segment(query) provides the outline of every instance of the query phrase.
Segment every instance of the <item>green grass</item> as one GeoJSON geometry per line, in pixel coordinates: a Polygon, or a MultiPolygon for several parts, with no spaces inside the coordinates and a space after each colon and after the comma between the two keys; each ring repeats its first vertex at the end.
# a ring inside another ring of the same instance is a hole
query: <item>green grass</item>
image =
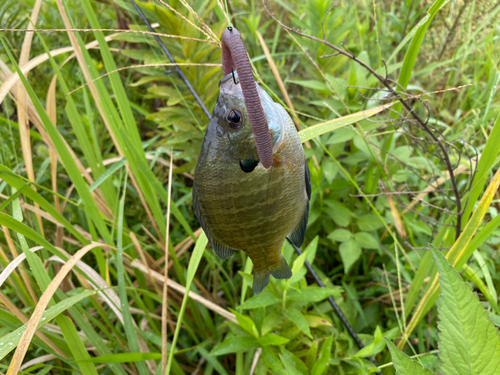
{"type": "MultiPolygon", "coordinates": [[[[90,32],[35,33],[29,57],[49,56],[13,87],[0,105],[0,270],[11,273],[0,276],[0,373],[8,373],[16,351],[26,350],[18,364],[35,361],[21,373],[161,374],[163,281],[167,267],[170,283],[167,302],[168,373],[173,374],[310,374],[369,374],[377,370],[367,358],[374,358],[383,374],[395,374],[385,337],[436,374],[439,368],[436,266],[427,244],[434,244],[473,288],[490,317],[498,326],[499,234],[498,196],[494,178],[499,159],[500,108],[498,93],[500,55],[497,46],[500,7],[486,2],[404,0],[400,3],[359,1],[333,6],[325,0],[282,0],[265,3],[282,22],[321,39],[323,17],[326,40],[338,46],[342,45],[381,74],[386,73],[411,95],[426,94],[411,105],[445,139],[464,207],[461,238],[455,240],[456,211],[444,165],[426,135],[384,91],[374,77],[344,56],[321,57],[333,53],[320,43],[285,32],[267,15],[260,2],[228,2],[232,24],[240,30],[261,85],[277,101],[285,101],[255,32],[260,31],[278,69],[302,129],[301,138],[312,146],[305,149],[311,174],[312,194],[304,254],[298,258],[287,244],[283,252],[295,275],[289,281],[273,280],[260,296],[252,296],[252,263],[242,251],[222,262],[209,247],[193,213],[191,195],[193,174],[207,122],[204,114],[171,67],[143,67],[115,71],[133,65],[169,62],[151,35],[95,31],[123,28],[147,30],[129,2],[67,1],[42,3],[36,29],[83,28],[90,32]],[[90,274],[80,262],[53,291],[34,337],[16,348],[41,298],[67,259],[94,242],[81,261],[96,272],[90,274]],[[331,294],[367,347],[360,351],[325,299],[331,294]],[[328,288],[318,288],[303,266],[307,258],[328,288]],[[22,145],[31,149],[35,181],[30,181],[22,145]],[[20,110],[29,113],[30,132],[20,132],[20,110]],[[174,165],[171,195],[168,191],[170,160],[174,165]],[[8,267],[18,256],[27,257],[20,265],[8,267]],[[440,190],[422,193],[438,180],[440,190]],[[65,54],[51,53],[60,47],[71,47],[65,54]],[[199,296],[190,299],[179,284],[199,296]],[[170,218],[168,244],[166,231],[167,214],[170,218]],[[84,47],[95,40],[99,49],[84,47]],[[24,89],[30,101],[19,100],[24,89]],[[55,75],[55,90],[48,88],[55,75]],[[169,252],[168,268],[163,258],[169,252]],[[48,106],[55,101],[56,113],[48,106]]],[[[159,33],[207,40],[205,26],[218,36],[227,25],[226,11],[214,0],[197,0],[189,3],[197,17],[179,1],[169,3],[192,24],[156,1],[139,4],[159,33]]],[[[178,63],[219,64],[222,56],[216,43],[161,37],[178,63]]],[[[181,67],[209,110],[215,105],[222,70],[216,66],[185,66],[181,67]]],[[[26,32],[0,31],[0,86],[17,70],[26,32]]],[[[26,29],[35,2],[8,0],[0,6],[0,29],[26,29]]]]}

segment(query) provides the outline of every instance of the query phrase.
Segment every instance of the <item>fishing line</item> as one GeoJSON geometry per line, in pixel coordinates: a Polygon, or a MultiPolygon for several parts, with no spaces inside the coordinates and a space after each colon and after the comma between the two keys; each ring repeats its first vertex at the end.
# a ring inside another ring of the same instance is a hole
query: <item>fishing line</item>
{"type": "MultiPolygon", "coordinates": [[[[187,78],[181,69],[176,65],[175,70],[178,75],[185,84],[209,120],[211,119],[211,115],[199,96],[192,86],[187,78]]],[[[154,28],[153,28],[140,8],[134,0],[129,0],[135,8],[146,25],[151,32],[155,32],[154,28]]],[[[153,35],[155,39],[160,46],[163,51],[170,61],[175,64],[176,62],[165,45],[157,35],[153,35]]]]}
{"type": "MultiPolygon", "coordinates": [[[[361,350],[364,346],[354,330],[340,309],[331,296],[327,298],[336,314],[351,336],[361,350]]],[[[211,119],[210,113],[194,89],[189,82],[187,78],[179,67],[175,65],[175,70],[191,92],[209,120],[211,119]]],[[[305,260],[306,267],[311,275],[313,276],[317,283],[321,288],[325,288],[325,286],[309,262],[305,260]]],[[[154,30],[142,11],[136,3],[135,0],[129,0],[133,5],[151,32],[154,32],[154,30]]],[[[153,35],[164,52],[172,63],[176,63],[175,60],[161,40],[157,35],[153,35]]],[[[300,256],[303,252],[290,241],[289,242],[300,256]]],[[[373,358],[369,357],[367,358],[374,366],[378,367],[373,358]]],[[[380,374],[378,371],[376,374],[380,374]]]]}

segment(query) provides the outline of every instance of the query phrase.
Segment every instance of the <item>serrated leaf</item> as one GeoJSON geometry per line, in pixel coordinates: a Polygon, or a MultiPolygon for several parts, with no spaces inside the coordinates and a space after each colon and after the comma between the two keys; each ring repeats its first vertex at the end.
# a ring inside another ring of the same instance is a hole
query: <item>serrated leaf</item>
{"type": "Polygon", "coordinates": [[[340,254],[345,268],[345,273],[348,273],[351,267],[359,258],[361,254],[362,250],[358,243],[353,239],[351,239],[342,243],[339,247],[340,254]]]}
{"type": "Polygon", "coordinates": [[[439,356],[442,362],[441,370],[446,374],[462,375],[477,374],[485,375],[496,374],[500,371],[500,340],[498,332],[493,323],[488,319],[488,315],[481,304],[476,294],[472,292],[471,287],[463,281],[458,273],[438,250],[430,248],[438,269],[441,294],[439,298],[438,311],[439,320],[438,324],[440,341],[439,348],[440,352],[439,356]]]}
{"type": "Polygon", "coordinates": [[[369,249],[378,249],[379,245],[375,238],[370,234],[365,232],[359,232],[354,235],[354,236],[356,243],[362,247],[362,248],[369,249]]]}
{"type": "Polygon", "coordinates": [[[396,370],[396,375],[434,375],[431,371],[425,368],[417,362],[408,357],[408,356],[399,350],[391,341],[386,338],[384,338],[387,345],[391,353],[393,363],[396,370]]]}
{"type": "Polygon", "coordinates": [[[286,317],[291,321],[306,335],[310,338],[312,339],[312,337],[310,331],[308,322],[306,319],[298,309],[292,307],[285,310],[284,311],[286,317]]]}
{"type": "Polygon", "coordinates": [[[210,354],[214,356],[224,355],[230,353],[234,353],[249,349],[256,348],[260,346],[259,342],[255,338],[248,336],[233,336],[216,345],[210,354]]]}
{"type": "Polygon", "coordinates": [[[259,338],[259,340],[260,344],[264,346],[269,345],[283,345],[289,342],[290,340],[284,337],[278,335],[272,334],[268,334],[264,336],[259,338]]]}
{"type": "Polygon", "coordinates": [[[352,238],[352,234],[349,230],[345,229],[337,229],[330,233],[327,237],[327,238],[333,241],[340,242],[344,242],[349,240],[352,238]]]}

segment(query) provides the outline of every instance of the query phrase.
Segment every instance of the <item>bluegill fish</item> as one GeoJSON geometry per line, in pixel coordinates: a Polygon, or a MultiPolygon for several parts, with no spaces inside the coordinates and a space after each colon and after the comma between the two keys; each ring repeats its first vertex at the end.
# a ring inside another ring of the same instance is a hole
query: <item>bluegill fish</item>
{"type": "Polygon", "coordinates": [[[272,150],[271,166],[267,169],[260,161],[250,117],[242,88],[236,71],[226,75],[219,83],[220,93],[204,138],[200,155],[196,168],[193,190],[193,203],[196,216],[216,254],[225,260],[238,250],[244,250],[254,263],[254,277],[253,288],[254,294],[259,294],[268,283],[270,275],[280,279],[290,278],[292,273],[281,252],[286,237],[298,248],[302,245],[307,225],[310,193],[310,178],[305,156],[299,136],[289,115],[281,105],[276,103],[253,80],[269,131],[272,150]]]}

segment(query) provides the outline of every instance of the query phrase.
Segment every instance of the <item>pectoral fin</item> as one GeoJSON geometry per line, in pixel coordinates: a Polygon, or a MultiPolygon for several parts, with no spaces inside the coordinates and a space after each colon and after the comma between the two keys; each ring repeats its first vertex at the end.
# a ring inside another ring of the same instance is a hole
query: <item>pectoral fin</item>
{"type": "Polygon", "coordinates": [[[206,232],[207,236],[207,237],[216,254],[223,260],[227,259],[233,255],[237,250],[221,243],[215,239],[211,239],[206,232]]]}
{"type": "Polygon", "coordinates": [[[298,224],[287,237],[295,246],[299,248],[302,246],[305,236],[308,221],[309,205],[309,200],[311,196],[311,191],[310,176],[309,169],[307,163],[305,165],[305,181],[306,193],[308,198],[305,211],[299,223],[298,224]]]}

